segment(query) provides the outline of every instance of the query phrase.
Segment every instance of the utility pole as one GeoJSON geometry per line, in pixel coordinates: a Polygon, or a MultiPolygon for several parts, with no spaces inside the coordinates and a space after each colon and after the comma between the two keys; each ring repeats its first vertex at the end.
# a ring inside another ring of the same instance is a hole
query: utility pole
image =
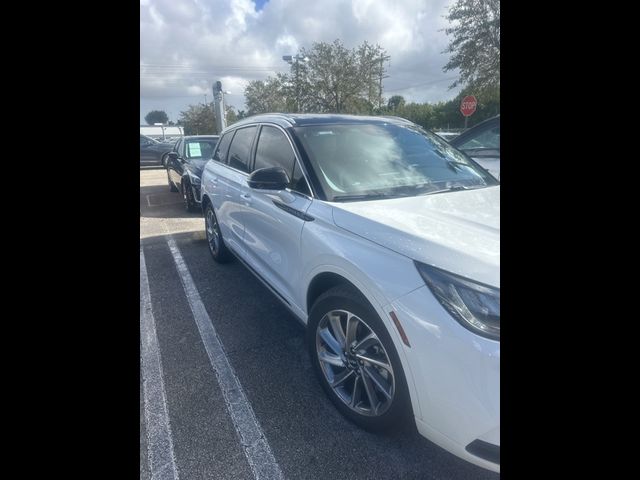
{"type": "Polygon", "coordinates": [[[220,134],[226,127],[226,123],[224,103],[224,93],[222,89],[222,85],[220,81],[216,81],[213,87],[213,91],[215,112],[217,133],[220,134]]]}

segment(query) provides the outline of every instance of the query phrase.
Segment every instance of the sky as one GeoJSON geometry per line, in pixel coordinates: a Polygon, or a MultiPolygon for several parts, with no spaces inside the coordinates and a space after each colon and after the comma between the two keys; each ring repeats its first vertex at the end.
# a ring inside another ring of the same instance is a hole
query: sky
{"type": "Polygon", "coordinates": [[[191,104],[212,100],[212,84],[219,79],[227,92],[225,102],[239,110],[245,110],[244,88],[249,81],[288,72],[290,66],[282,59],[282,55],[295,55],[301,47],[309,49],[315,41],[331,42],[337,38],[348,48],[356,47],[365,41],[382,46],[390,56],[387,76],[383,83],[383,94],[387,99],[393,95],[402,95],[407,101],[430,102],[452,99],[460,90],[447,88],[455,80],[456,72],[443,72],[442,67],[448,62],[448,55],[442,53],[449,41],[443,30],[449,24],[444,17],[454,0],[140,0],[140,123],[144,124],[144,117],[150,110],[164,110],[173,121],[191,104]]]}

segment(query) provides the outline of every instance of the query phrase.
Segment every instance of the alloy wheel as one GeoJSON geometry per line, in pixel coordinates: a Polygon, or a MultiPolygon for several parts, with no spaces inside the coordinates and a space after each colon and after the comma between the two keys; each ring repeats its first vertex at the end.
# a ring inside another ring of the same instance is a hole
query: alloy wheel
{"type": "Polygon", "coordinates": [[[316,331],[316,353],[323,373],[329,385],[344,404],[360,415],[371,416],[379,416],[386,412],[393,402],[395,391],[395,379],[390,359],[380,339],[364,321],[353,313],[343,310],[332,310],[323,316],[316,331]]]}
{"type": "Polygon", "coordinates": [[[206,215],[206,235],[208,244],[211,251],[214,255],[218,252],[219,247],[220,237],[219,227],[214,213],[212,208],[208,208],[206,215]]]}

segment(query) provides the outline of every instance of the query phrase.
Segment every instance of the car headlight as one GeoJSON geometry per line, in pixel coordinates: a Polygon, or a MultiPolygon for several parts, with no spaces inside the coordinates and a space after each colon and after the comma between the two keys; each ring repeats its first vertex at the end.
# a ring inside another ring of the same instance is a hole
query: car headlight
{"type": "Polygon", "coordinates": [[[416,261],[415,264],[420,274],[431,291],[444,308],[460,323],[466,328],[482,336],[496,340],[500,340],[500,289],[481,284],[439,269],[416,261]]]}
{"type": "Polygon", "coordinates": [[[190,181],[193,186],[199,186],[201,182],[199,177],[189,172],[189,177],[190,181]]]}

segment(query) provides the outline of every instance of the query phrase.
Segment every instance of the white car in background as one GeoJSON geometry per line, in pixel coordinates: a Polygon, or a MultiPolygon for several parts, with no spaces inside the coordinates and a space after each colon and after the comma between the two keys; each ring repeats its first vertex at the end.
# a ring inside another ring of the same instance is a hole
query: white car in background
{"type": "MultiPolygon", "coordinates": [[[[206,164],[202,177],[202,198],[208,247],[216,263],[238,258],[307,327],[307,347],[320,383],[339,411],[360,426],[371,430],[393,428],[412,418],[421,434],[461,458],[494,471],[500,471],[500,187],[498,181],[438,136],[402,119],[337,115],[270,114],[246,118],[223,130],[212,159],[206,164]]],[[[271,374],[287,376],[286,370],[271,374]]]]}
{"type": "Polygon", "coordinates": [[[500,115],[481,122],[450,141],[451,144],[468,155],[475,161],[490,172],[495,177],[500,181],[500,115]]]}

